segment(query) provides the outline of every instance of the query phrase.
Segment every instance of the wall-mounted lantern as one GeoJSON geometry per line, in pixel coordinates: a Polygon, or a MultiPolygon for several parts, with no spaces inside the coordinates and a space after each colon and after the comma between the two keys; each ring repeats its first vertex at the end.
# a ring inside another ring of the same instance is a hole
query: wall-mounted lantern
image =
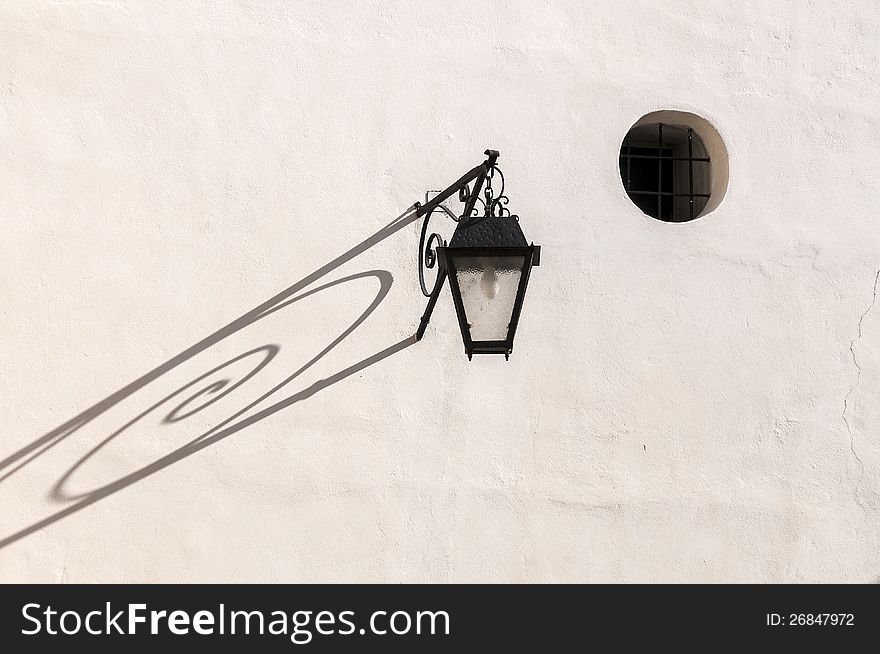
{"type": "Polygon", "coordinates": [[[424,205],[417,203],[417,216],[424,217],[419,247],[419,278],[424,295],[430,298],[417,332],[417,340],[422,338],[444,282],[448,278],[467,356],[470,360],[474,354],[502,354],[509,359],[531,269],[540,264],[540,247],[527,242],[519,225],[519,218],[507,209],[508,198],[504,194],[504,178],[496,163],[499,153],[493,150],[486,150],[487,159],[424,205]],[[426,242],[427,227],[431,215],[438,207],[459,223],[448,245],[438,234],[432,233],[426,242]],[[465,206],[459,218],[442,203],[457,192],[465,206]],[[432,268],[439,263],[436,280],[431,291],[425,286],[423,267],[432,268]],[[492,186],[497,174],[502,186],[496,196],[492,186]],[[482,204],[482,213],[476,208],[477,201],[482,204]]]}

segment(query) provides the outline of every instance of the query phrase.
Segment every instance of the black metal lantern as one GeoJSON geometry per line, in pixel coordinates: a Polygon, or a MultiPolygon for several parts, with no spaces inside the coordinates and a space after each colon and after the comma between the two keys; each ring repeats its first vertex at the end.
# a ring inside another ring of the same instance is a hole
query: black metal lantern
{"type": "Polygon", "coordinates": [[[422,337],[444,281],[448,277],[466,353],[470,360],[474,354],[503,354],[507,360],[511,352],[531,269],[540,264],[540,247],[527,242],[520,227],[518,217],[507,209],[503,175],[496,165],[498,151],[486,150],[487,160],[472,170],[428,203],[418,206],[417,215],[425,217],[420,244],[420,280],[424,294],[430,298],[417,333],[418,340],[422,337]],[[430,214],[439,206],[459,223],[448,245],[435,233],[425,242],[430,214]],[[441,203],[456,192],[465,206],[461,217],[457,217],[441,203]],[[429,269],[439,262],[437,278],[431,292],[425,287],[422,263],[429,269]],[[496,196],[491,184],[497,175],[502,187],[496,196]],[[477,201],[483,204],[482,214],[475,207],[477,201]],[[475,179],[473,191],[468,185],[475,179]]]}

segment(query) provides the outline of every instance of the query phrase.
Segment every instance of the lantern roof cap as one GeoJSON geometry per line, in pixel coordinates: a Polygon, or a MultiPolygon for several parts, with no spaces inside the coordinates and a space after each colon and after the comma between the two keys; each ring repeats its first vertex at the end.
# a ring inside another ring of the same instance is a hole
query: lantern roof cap
{"type": "Polygon", "coordinates": [[[516,216],[507,214],[502,216],[479,216],[463,219],[459,223],[449,243],[449,248],[487,248],[510,247],[529,247],[516,216]]]}

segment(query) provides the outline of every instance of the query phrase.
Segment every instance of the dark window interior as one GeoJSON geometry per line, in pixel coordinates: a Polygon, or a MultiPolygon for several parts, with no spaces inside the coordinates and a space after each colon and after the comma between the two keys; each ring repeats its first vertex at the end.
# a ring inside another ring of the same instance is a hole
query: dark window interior
{"type": "Polygon", "coordinates": [[[628,196],[645,214],[667,222],[683,222],[696,218],[705,206],[709,198],[710,182],[710,160],[701,139],[690,128],[661,124],[636,126],[628,134],[622,145],[619,160],[621,178],[628,196]]]}

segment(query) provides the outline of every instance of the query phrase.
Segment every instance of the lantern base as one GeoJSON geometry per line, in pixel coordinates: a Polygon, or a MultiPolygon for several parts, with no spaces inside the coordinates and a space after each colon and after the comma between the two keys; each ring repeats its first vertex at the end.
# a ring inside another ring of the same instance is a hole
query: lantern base
{"type": "Polygon", "coordinates": [[[465,353],[471,361],[474,354],[487,354],[494,355],[503,354],[508,361],[512,350],[506,343],[486,342],[481,342],[477,341],[472,343],[470,347],[465,347],[465,353]]]}

